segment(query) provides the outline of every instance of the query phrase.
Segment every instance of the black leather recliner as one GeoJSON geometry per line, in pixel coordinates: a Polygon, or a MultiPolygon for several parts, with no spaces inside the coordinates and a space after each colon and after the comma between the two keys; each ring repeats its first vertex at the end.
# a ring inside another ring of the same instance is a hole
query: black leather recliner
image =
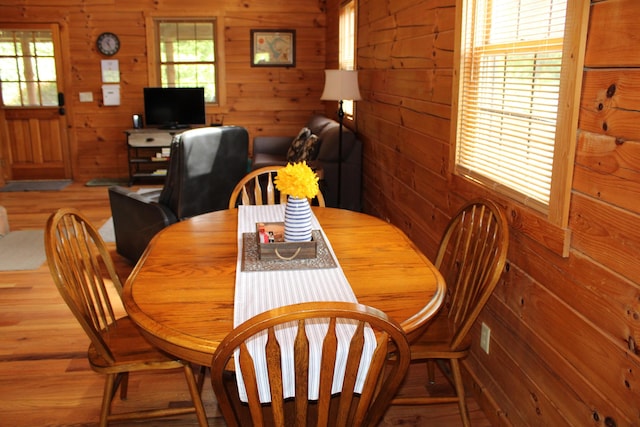
{"type": "Polygon", "coordinates": [[[138,260],[155,234],[165,227],[178,221],[201,214],[227,208],[231,192],[238,181],[247,173],[248,157],[248,133],[245,128],[234,126],[224,126],[193,129],[178,135],[172,141],[167,175],[163,189],[151,193],[139,194],[127,188],[117,186],[109,188],[109,197],[115,234],[117,252],[133,262],[138,260]]]}

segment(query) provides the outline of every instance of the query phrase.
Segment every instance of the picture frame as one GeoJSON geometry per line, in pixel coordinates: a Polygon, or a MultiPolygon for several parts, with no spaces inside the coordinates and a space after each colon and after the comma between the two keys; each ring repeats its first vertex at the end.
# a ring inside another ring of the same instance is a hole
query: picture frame
{"type": "Polygon", "coordinates": [[[295,67],[296,63],[296,31],[292,29],[279,29],[275,30],[269,29],[250,29],[251,51],[251,67],[295,67]]]}

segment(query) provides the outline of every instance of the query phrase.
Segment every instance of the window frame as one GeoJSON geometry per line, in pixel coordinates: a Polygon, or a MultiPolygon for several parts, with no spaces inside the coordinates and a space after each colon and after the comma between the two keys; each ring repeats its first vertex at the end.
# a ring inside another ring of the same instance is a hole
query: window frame
{"type": "Polygon", "coordinates": [[[492,193],[513,200],[531,210],[544,216],[547,221],[553,225],[562,228],[567,227],[574,165],[582,75],[588,22],[589,2],[579,2],[567,1],[563,54],[558,105],[556,133],[551,176],[551,187],[548,207],[518,196],[512,190],[493,185],[490,181],[477,176],[469,176],[458,169],[456,154],[458,141],[458,121],[460,116],[462,72],[463,59],[462,52],[462,43],[464,43],[464,30],[463,25],[465,4],[474,0],[456,0],[456,28],[462,29],[456,32],[454,51],[454,70],[452,103],[450,167],[454,175],[479,185],[492,193]]]}
{"type": "MultiPolygon", "coordinates": [[[[147,37],[147,45],[148,85],[151,87],[157,87],[161,85],[161,79],[160,68],[162,64],[160,60],[160,44],[159,35],[157,30],[159,22],[210,22],[214,24],[214,43],[215,49],[214,56],[215,70],[216,102],[206,102],[206,106],[207,114],[216,113],[225,113],[221,110],[226,103],[227,96],[226,91],[225,59],[224,42],[224,22],[222,16],[213,12],[208,12],[206,18],[189,15],[179,15],[174,14],[170,16],[149,14],[145,17],[147,37]]],[[[220,117],[215,117],[214,122],[220,122],[220,117]]]]}

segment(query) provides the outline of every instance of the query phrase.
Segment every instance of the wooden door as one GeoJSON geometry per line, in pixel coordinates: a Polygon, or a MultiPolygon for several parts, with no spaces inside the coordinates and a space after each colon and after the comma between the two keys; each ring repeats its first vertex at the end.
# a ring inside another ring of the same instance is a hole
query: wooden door
{"type": "Polygon", "coordinates": [[[72,178],[64,101],[64,86],[61,53],[60,32],[57,24],[4,24],[0,22],[0,68],[2,79],[0,86],[2,117],[0,124],[4,138],[0,141],[4,167],[2,171],[4,178],[12,180],[72,178]]]}

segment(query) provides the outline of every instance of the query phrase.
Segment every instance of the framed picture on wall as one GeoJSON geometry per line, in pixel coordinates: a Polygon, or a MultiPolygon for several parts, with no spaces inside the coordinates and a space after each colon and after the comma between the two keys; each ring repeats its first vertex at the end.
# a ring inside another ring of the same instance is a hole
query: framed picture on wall
{"type": "Polygon", "coordinates": [[[254,67],[295,67],[295,56],[296,52],[295,47],[295,30],[259,30],[250,30],[251,36],[251,65],[254,67]]]}

